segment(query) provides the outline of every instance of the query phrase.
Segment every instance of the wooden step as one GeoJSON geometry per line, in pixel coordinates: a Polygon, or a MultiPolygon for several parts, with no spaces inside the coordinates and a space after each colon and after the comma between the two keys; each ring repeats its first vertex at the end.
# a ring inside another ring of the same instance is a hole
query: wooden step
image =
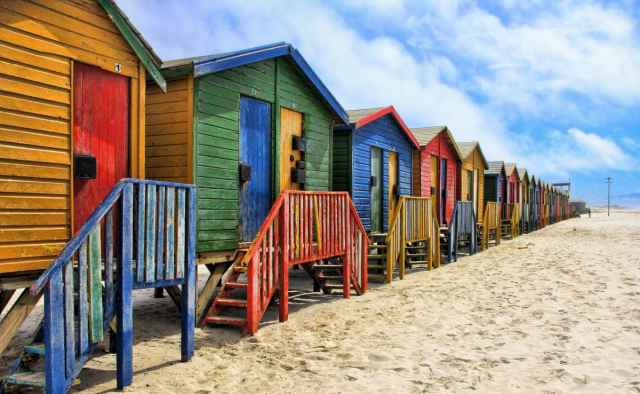
{"type": "Polygon", "coordinates": [[[406,257],[417,257],[426,256],[429,254],[427,253],[408,253],[407,252],[406,257]]]}
{"type": "Polygon", "coordinates": [[[317,278],[321,280],[342,280],[344,276],[340,275],[319,275],[317,278]]]}
{"type": "Polygon", "coordinates": [[[28,345],[24,347],[24,352],[28,354],[44,356],[45,354],[45,345],[41,343],[37,343],[39,344],[34,344],[28,345]]]}
{"type": "Polygon", "coordinates": [[[368,274],[368,280],[385,281],[386,279],[386,275],[382,274],[368,274]]]}
{"type": "Polygon", "coordinates": [[[318,265],[313,265],[312,268],[314,270],[327,270],[331,269],[335,270],[339,269],[341,270],[343,269],[343,265],[339,264],[316,264],[318,265]]]}
{"type": "Polygon", "coordinates": [[[234,266],[233,269],[234,272],[241,273],[246,273],[248,269],[248,267],[244,266],[234,266]]]}
{"type": "Polygon", "coordinates": [[[387,247],[387,245],[385,244],[369,244],[369,249],[386,249],[387,247]]]}
{"type": "Polygon", "coordinates": [[[20,385],[41,387],[45,387],[45,375],[44,371],[18,371],[12,375],[7,378],[5,382],[8,384],[20,385]]]}
{"type": "Polygon", "coordinates": [[[226,325],[237,326],[242,327],[246,325],[246,318],[242,318],[214,315],[216,316],[209,316],[204,319],[205,323],[210,324],[215,324],[226,325]]]}
{"type": "Polygon", "coordinates": [[[371,259],[377,260],[386,259],[386,254],[375,254],[371,255],[368,255],[368,257],[371,261],[371,259]]]}
{"type": "Polygon", "coordinates": [[[242,299],[222,298],[218,298],[215,300],[215,304],[218,305],[237,308],[246,308],[247,306],[247,301],[242,299]]]}
{"type": "Polygon", "coordinates": [[[235,282],[226,282],[225,285],[225,287],[232,289],[245,289],[249,286],[248,285],[247,283],[235,282]]]}
{"type": "Polygon", "coordinates": [[[368,267],[370,269],[386,269],[386,263],[385,265],[379,264],[369,264],[368,267]]]}
{"type": "Polygon", "coordinates": [[[415,261],[411,261],[410,264],[414,265],[415,264],[428,264],[428,261],[426,260],[413,260],[415,261]]]}

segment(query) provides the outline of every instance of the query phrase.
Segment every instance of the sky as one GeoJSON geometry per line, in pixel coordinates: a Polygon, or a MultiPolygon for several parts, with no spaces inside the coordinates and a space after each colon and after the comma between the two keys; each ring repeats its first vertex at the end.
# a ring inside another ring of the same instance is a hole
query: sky
{"type": "Polygon", "coordinates": [[[283,41],[294,44],[345,109],[394,105],[409,127],[448,125],[458,141],[479,140],[488,160],[512,161],[548,182],[572,181],[572,196],[598,205],[607,201],[606,177],[612,176],[613,204],[640,207],[640,0],[599,1],[583,0],[500,0],[479,2],[464,0],[300,0],[296,1],[178,0],[116,0],[163,60],[218,53],[283,41]]]}

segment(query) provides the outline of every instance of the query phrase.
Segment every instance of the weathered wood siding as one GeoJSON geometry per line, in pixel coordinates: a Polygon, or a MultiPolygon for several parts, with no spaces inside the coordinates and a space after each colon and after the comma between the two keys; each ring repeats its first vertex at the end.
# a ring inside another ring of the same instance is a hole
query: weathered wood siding
{"type": "Polygon", "coordinates": [[[460,188],[461,192],[460,196],[462,200],[466,200],[466,196],[471,194],[468,187],[467,171],[472,171],[476,170],[477,174],[477,197],[476,218],[483,218],[484,202],[484,172],[486,168],[480,152],[476,146],[472,154],[467,157],[461,164],[460,188]]]}
{"type": "Polygon", "coordinates": [[[432,169],[432,156],[447,159],[447,183],[446,188],[447,192],[446,205],[446,222],[450,221],[456,199],[458,171],[459,165],[456,152],[449,138],[445,132],[442,132],[428,144],[421,149],[421,195],[427,197],[431,197],[431,187],[433,184],[431,179],[432,169]]]}
{"type": "Polygon", "coordinates": [[[167,92],[165,93],[154,83],[149,83],[147,87],[146,110],[146,176],[153,179],[177,182],[191,183],[193,178],[192,170],[193,152],[192,142],[193,96],[193,79],[191,75],[179,79],[167,82],[167,92]]]}
{"type": "Polygon", "coordinates": [[[333,138],[333,172],[332,177],[333,181],[332,186],[332,190],[337,191],[351,191],[350,185],[351,177],[351,133],[347,131],[334,131],[333,138]]]}
{"type": "Polygon", "coordinates": [[[210,252],[236,249],[238,241],[239,207],[238,163],[239,151],[239,103],[241,94],[272,103],[274,139],[274,159],[273,190],[279,190],[277,169],[280,159],[279,150],[280,107],[285,107],[303,113],[303,135],[307,142],[307,150],[304,156],[306,164],[306,190],[327,191],[330,187],[333,115],[313,88],[286,58],[278,58],[235,68],[197,78],[194,85],[194,122],[195,144],[194,164],[195,181],[199,188],[198,197],[198,252],[210,252]]]}
{"type": "Polygon", "coordinates": [[[371,230],[370,196],[369,191],[371,166],[371,147],[377,147],[383,150],[383,170],[384,174],[383,183],[383,229],[386,230],[388,225],[389,189],[389,152],[398,152],[399,170],[399,187],[401,195],[411,195],[412,159],[412,147],[411,143],[391,115],[386,115],[354,131],[352,138],[352,174],[351,182],[352,198],[357,211],[366,229],[371,230]]]}
{"type": "Polygon", "coordinates": [[[137,58],[104,11],[96,2],[84,0],[49,1],[45,0],[3,0],[0,4],[0,273],[45,269],[64,245],[72,230],[71,219],[73,215],[72,180],[72,62],[77,61],[96,66],[113,73],[116,63],[121,65],[121,74],[131,78],[130,128],[131,136],[131,176],[144,176],[143,120],[140,116],[144,110],[145,73],[137,58]]]}

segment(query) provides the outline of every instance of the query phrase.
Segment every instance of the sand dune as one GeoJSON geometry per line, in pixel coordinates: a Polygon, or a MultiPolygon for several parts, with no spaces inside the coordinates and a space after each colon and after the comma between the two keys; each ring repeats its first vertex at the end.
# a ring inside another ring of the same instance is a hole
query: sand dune
{"type": "MultiPolygon", "coordinates": [[[[616,211],[610,219],[598,212],[591,218],[567,220],[431,272],[416,272],[391,285],[372,288],[367,295],[345,300],[298,292],[287,324],[266,324],[255,337],[243,337],[231,329],[197,329],[197,352],[192,362],[179,364],[179,320],[169,299],[153,300],[148,293],[140,293],[136,307],[135,378],[129,392],[168,393],[359,392],[487,392],[549,393],[572,392],[640,392],[640,211],[616,211]]],[[[94,393],[115,390],[115,356],[105,355],[91,361],[76,389],[94,393]]]]}

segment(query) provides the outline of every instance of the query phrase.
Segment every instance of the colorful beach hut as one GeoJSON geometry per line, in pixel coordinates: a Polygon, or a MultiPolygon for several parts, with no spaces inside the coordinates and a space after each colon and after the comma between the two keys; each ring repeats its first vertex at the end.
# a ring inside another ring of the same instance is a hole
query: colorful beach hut
{"type": "Polygon", "coordinates": [[[412,181],[412,155],[414,149],[419,149],[419,145],[414,136],[393,106],[352,110],[347,111],[349,124],[338,124],[334,129],[333,138],[333,191],[348,191],[351,195],[358,213],[366,229],[373,233],[383,233],[388,229],[389,218],[397,203],[400,195],[411,195],[412,181]]]}
{"type": "Polygon", "coordinates": [[[515,237],[518,229],[520,194],[520,178],[517,167],[515,163],[505,163],[505,169],[507,186],[506,203],[504,207],[504,230],[503,234],[507,236],[515,237]]]}
{"type": "Polygon", "coordinates": [[[538,181],[535,175],[531,175],[529,182],[529,204],[530,208],[529,223],[529,231],[533,231],[537,229],[538,225],[538,218],[539,210],[538,206],[539,204],[537,190],[537,185],[538,181]]]}
{"type": "MultiPolygon", "coordinates": [[[[196,190],[189,185],[156,183],[145,180],[145,97],[147,81],[159,91],[166,90],[166,82],[160,72],[158,58],[112,0],[71,0],[39,1],[3,1],[0,8],[0,198],[0,310],[11,305],[0,323],[0,352],[4,351],[12,337],[44,294],[44,317],[34,343],[26,347],[22,358],[12,362],[2,384],[46,386],[46,392],[59,393],[68,389],[109,331],[109,323],[117,317],[118,386],[123,389],[132,379],[131,348],[132,344],[131,295],[133,288],[154,287],[162,275],[153,272],[142,282],[130,277],[132,270],[130,253],[134,245],[144,248],[145,242],[128,230],[139,222],[133,216],[133,204],[139,201],[137,193],[153,183],[181,195],[181,207],[170,206],[180,224],[182,239],[157,243],[158,250],[178,245],[187,253],[177,254],[174,263],[181,271],[172,273],[171,284],[183,286],[183,361],[189,360],[193,351],[193,325],[188,323],[191,304],[190,290],[192,262],[188,255],[190,231],[184,227],[189,219],[190,198],[196,190]],[[41,373],[32,372],[28,366],[39,364],[41,373]],[[18,302],[8,302],[16,294],[18,302]]],[[[138,260],[136,270],[146,264],[138,260]]]]}
{"type": "Polygon", "coordinates": [[[462,155],[448,126],[436,126],[432,127],[412,128],[411,130],[420,144],[420,150],[414,152],[413,169],[413,186],[414,194],[427,197],[433,197],[438,219],[441,225],[446,225],[450,222],[457,196],[458,176],[462,155]]]}
{"type": "Polygon", "coordinates": [[[529,226],[530,201],[529,196],[529,175],[526,169],[522,167],[518,169],[519,181],[519,194],[520,200],[518,205],[520,213],[520,232],[522,233],[529,232],[528,226],[529,226]]]}
{"type": "MultiPolygon", "coordinates": [[[[338,123],[349,124],[348,115],[298,51],[289,43],[277,43],[228,53],[169,61],[162,64],[162,73],[168,81],[166,95],[150,84],[147,94],[147,149],[146,166],[148,175],[158,179],[190,182],[198,186],[197,251],[199,264],[206,264],[211,273],[198,298],[197,316],[201,322],[239,326],[249,333],[255,332],[270,300],[278,292],[281,300],[287,300],[288,269],[282,272],[280,279],[274,278],[282,267],[300,264],[313,278],[315,286],[327,292],[339,287],[347,298],[353,285],[359,294],[366,289],[366,252],[367,236],[347,193],[331,194],[333,126],[338,123]],[[310,263],[335,257],[339,260],[325,267],[310,267],[310,263]],[[328,276],[341,278],[339,283],[326,281],[328,276]],[[335,270],[326,276],[319,273],[325,268],[335,270]],[[277,244],[289,251],[279,254],[277,244]],[[348,266],[357,263],[361,265],[352,269],[348,266]]],[[[280,302],[280,319],[287,320],[288,302],[280,302]]]]}
{"type": "Polygon", "coordinates": [[[457,144],[462,156],[459,179],[460,179],[460,185],[458,189],[460,192],[458,199],[462,201],[471,201],[478,221],[482,220],[483,216],[484,208],[485,171],[490,168],[479,144],[476,140],[472,142],[458,142],[457,144]]]}
{"type": "Polygon", "coordinates": [[[488,168],[485,172],[484,179],[485,186],[484,191],[485,202],[495,202],[501,204],[506,202],[506,195],[507,187],[505,166],[503,161],[490,161],[488,164],[488,168]]]}

